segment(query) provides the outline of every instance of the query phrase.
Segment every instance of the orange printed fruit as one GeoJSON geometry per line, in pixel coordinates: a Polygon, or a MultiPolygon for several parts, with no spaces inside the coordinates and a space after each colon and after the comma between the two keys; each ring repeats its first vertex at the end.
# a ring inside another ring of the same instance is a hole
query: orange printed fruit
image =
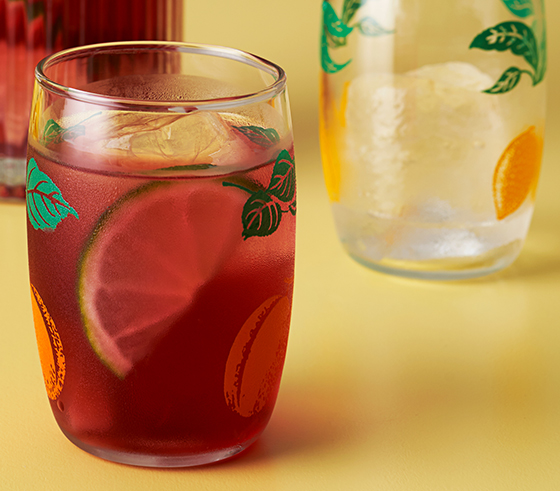
{"type": "Polygon", "coordinates": [[[31,285],[31,292],[33,315],[37,341],[44,380],[49,398],[53,400],[57,399],[63,388],[66,371],[65,356],[64,356],[62,343],[54,322],[49,314],[45,305],[39,294],[33,285],[31,285]]]}
{"type": "Polygon", "coordinates": [[[497,217],[500,221],[515,212],[524,202],[530,194],[534,195],[538,180],[543,148],[543,140],[536,132],[535,126],[531,127],[516,137],[508,146],[502,155],[494,172],[493,186],[494,200],[497,217]]]}
{"type": "Polygon", "coordinates": [[[341,103],[340,111],[337,107],[334,95],[328,90],[326,74],[322,74],[324,78],[321,81],[320,127],[320,142],[324,177],[329,199],[333,202],[338,202],[340,198],[341,174],[341,154],[343,150],[344,129],[346,125],[346,109],[348,98],[349,81],[345,83],[341,99],[341,103]]]}
{"type": "Polygon", "coordinates": [[[224,396],[229,407],[243,417],[249,417],[261,411],[270,399],[277,392],[280,381],[286,350],[291,309],[291,302],[286,296],[276,295],[266,300],[254,311],[241,328],[230,350],[225,369],[224,386],[224,396]]]}

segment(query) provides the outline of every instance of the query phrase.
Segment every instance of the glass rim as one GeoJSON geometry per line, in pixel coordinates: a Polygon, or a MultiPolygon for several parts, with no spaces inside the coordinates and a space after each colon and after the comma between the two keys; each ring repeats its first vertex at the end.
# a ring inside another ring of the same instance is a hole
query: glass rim
{"type": "Polygon", "coordinates": [[[42,59],[35,68],[35,80],[43,89],[63,97],[87,103],[122,108],[130,108],[136,110],[148,110],[152,108],[183,108],[213,110],[223,110],[266,101],[282,93],[286,86],[287,80],[285,71],[278,65],[257,55],[239,49],[216,45],[166,41],[120,41],[115,42],[92,44],[61,50],[42,59]],[[146,52],[153,51],[167,51],[185,53],[194,53],[233,60],[253,67],[269,74],[274,78],[274,82],[255,92],[232,96],[198,100],[145,100],[130,98],[110,96],[71,87],[55,82],[45,75],[45,70],[59,63],[79,58],[84,53],[90,51],[94,54],[103,53],[126,54],[140,49],[146,52]]]}

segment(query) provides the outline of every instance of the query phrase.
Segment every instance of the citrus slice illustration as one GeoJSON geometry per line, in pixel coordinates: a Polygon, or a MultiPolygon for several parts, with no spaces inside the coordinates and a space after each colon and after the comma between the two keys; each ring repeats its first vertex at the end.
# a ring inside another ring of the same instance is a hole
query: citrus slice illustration
{"type": "Polygon", "coordinates": [[[502,155],[495,169],[493,183],[494,202],[498,220],[502,220],[516,211],[524,202],[531,193],[534,197],[538,180],[540,169],[543,147],[543,140],[536,132],[536,127],[532,126],[516,137],[508,146],[502,155]]]}
{"type": "Polygon", "coordinates": [[[279,386],[286,350],[291,309],[291,302],[286,296],[278,295],[269,298],[256,309],[242,326],[230,350],[226,365],[224,380],[224,396],[229,407],[234,411],[244,417],[249,417],[259,412],[277,391],[279,386]]]}
{"type": "Polygon", "coordinates": [[[327,88],[327,80],[323,79],[321,86],[320,123],[320,137],[321,151],[325,181],[326,186],[329,198],[332,202],[338,202],[340,198],[342,141],[344,137],[344,129],[346,125],[346,108],[348,101],[348,91],[350,83],[346,82],[342,93],[340,111],[337,107],[333,94],[330,94],[327,88]]]}
{"type": "Polygon", "coordinates": [[[100,220],[82,255],[78,290],[81,309],[87,336],[94,350],[103,362],[119,377],[124,378],[137,362],[149,354],[155,344],[192,302],[199,288],[215,274],[237,243],[242,241],[240,217],[246,195],[235,188],[224,188],[219,180],[197,179],[187,183],[161,182],[144,186],[129,193],[112,206],[100,220]]]}
{"type": "Polygon", "coordinates": [[[52,400],[56,400],[59,396],[63,388],[66,371],[66,365],[62,342],[53,320],[49,314],[45,305],[40,295],[33,285],[31,285],[32,308],[36,335],[41,365],[45,384],[48,396],[52,400]]]}

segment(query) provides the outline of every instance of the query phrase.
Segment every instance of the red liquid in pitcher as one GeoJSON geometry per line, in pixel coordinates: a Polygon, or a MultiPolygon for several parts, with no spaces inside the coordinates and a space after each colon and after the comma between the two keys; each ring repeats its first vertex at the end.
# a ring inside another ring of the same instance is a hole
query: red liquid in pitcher
{"type": "Polygon", "coordinates": [[[88,0],[84,2],[73,0],[0,0],[0,198],[13,197],[24,198],[23,182],[24,178],[23,164],[17,164],[25,160],[27,129],[33,89],[34,69],[38,62],[51,53],[67,48],[103,42],[145,40],[181,40],[182,30],[182,0],[163,1],[155,0],[88,0]]]}

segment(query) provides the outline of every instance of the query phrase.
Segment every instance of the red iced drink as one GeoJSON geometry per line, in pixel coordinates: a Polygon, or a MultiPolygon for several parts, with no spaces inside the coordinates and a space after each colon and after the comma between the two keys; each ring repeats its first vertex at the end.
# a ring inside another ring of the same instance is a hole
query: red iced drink
{"type": "MultiPolygon", "coordinates": [[[[79,447],[107,459],[142,465],[187,465],[216,460],[235,454],[256,439],[269,421],[277,395],[288,339],[294,272],[295,220],[295,175],[291,132],[265,123],[280,119],[276,110],[265,102],[245,113],[216,111],[140,112],[101,109],[59,118],[55,103],[29,135],[27,186],[29,266],[36,329],[44,376],[54,416],[63,432],[79,447]]],[[[158,87],[157,75],[148,85],[158,87]]]]}

